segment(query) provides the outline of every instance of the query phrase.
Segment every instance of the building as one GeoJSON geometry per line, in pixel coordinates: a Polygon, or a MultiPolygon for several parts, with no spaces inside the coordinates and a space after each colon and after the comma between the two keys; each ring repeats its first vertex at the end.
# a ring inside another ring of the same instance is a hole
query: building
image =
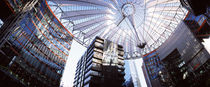
{"type": "Polygon", "coordinates": [[[185,8],[197,16],[203,14],[204,14],[208,12],[207,10],[210,5],[209,6],[210,2],[209,0],[199,0],[201,1],[195,0],[180,0],[181,3],[184,8],[185,8]]]}
{"type": "MultiPolygon", "coordinates": [[[[210,77],[209,73],[210,69],[210,55],[201,43],[199,39],[196,36],[186,24],[186,23],[182,21],[177,27],[175,31],[169,38],[169,39],[164,42],[156,51],[158,55],[159,61],[160,59],[160,64],[159,68],[161,68],[157,74],[156,80],[158,80],[154,83],[153,81],[150,75],[150,72],[155,70],[149,69],[148,68],[147,63],[144,59],[145,66],[147,70],[146,74],[148,74],[150,78],[148,81],[150,80],[152,87],[158,87],[153,84],[157,85],[157,83],[161,85],[159,87],[170,87],[168,86],[177,87],[183,86],[200,87],[207,87],[209,86],[208,82],[210,77]]],[[[157,67],[155,63],[151,62],[148,62],[157,67]]]]}
{"type": "Polygon", "coordinates": [[[60,84],[60,82],[66,62],[68,57],[68,53],[71,47],[73,36],[60,22],[55,16],[52,12],[48,5],[46,0],[0,0],[1,11],[0,18],[4,24],[1,26],[0,33],[0,78],[1,76],[0,82],[0,86],[5,86],[10,87],[19,86],[42,87],[58,87],[60,84]]]}
{"type": "Polygon", "coordinates": [[[159,77],[161,85],[168,86],[178,87],[183,86],[190,86],[190,84],[188,84],[187,76],[188,78],[189,76],[187,69],[188,69],[188,68],[185,62],[181,57],[181,55],[177,49],[175,49],[168,55],[162,60],[163,69],[161,70],[159,74],[160,78],[159,77]]]}
{"type": "Polygon", "coordinates": [[[125,80],[125,84],[124,82],[123,87],[134,87],[134,84],[131,76],[126,82],[125,80]]]}
{"type": "Polygon", "coordinates": [[[203,41],[203,39],[208,38],[209,38],[210,34],[210,21],[208,17],[210,17],[210,8],[208,9],[209,11],[209,13],[205,15],[203,15],[195,16],[193,13],[189,12],[188,13],[185,18],[184,21],[184,22],[195,35],[195,37],[199,39],[201,41],[203,41]]]}
{"type": "Polygon", "coordinates": [[[90,46],[87,49],[87,50],[78,62],[77,64],[76,75],[75,73],[74,87],[122,87],[124,82],[124,74],[125,76],[124,69],[124,61],[123,54],[124,56],[123,47],[112,42],[111,41],[102,39],[98,37],[96,37],[92,42],[90,46]]]}
{"type": "Polygon", "coordinates": [[[209,68],[209,63],[210,55],[201,43],[201,42],[191,30],[184,22],[182,22],[177,26],[176,30],[172,36],[161,46],[157,49],[161,62],[164,66],[164,70],[161,72],[166,72],[166,73],[162,75],[169,79],[168,82],[164,82],[167,83],[172,83],[166,85],[178,86],[182,85],[183,87],[184,85],[196,87],[200,86],[205,87],[207,87],[205,85],[208,78],[209,78],[207,74],[205,78],[202,78],[203,80],[198,80],[198,78],[201,79],[201,78],[204,74],[209,72],[208,66],[209,68]]]}
{"type": "MultiPolygon", "coordinates": [[[[140,60],[138,59],[134,59],[136,60],[129,60],[129,66],[130,70],[131,78],[133,82],[134,87],[141,87],[140,78],[139,73],[138,73],[140,68],[136,67],[139,65],[135,64],[140,62],[136,62],[140,60]]],[[[126,66],[126,68],[127,68],[127,67],[126,66]]]]}
{"type": "Polygon", "coordinates": [[[161,84],[159,82],[159,77],[158,79],[159,72],[162,68],[160,61],[160,59],[156,50],[153,51],[145,55],[143,55],[143,61],[144,61],[142,66],[143,74],[144,72],[146,82],[148,87],[160,87],[161,84]]]}
{"type": "Polygon", "coordinates": [[[149,76],[147,72],[147,70],[145,66],[145,63],[143,61],[142,65],[142,69],[145,79],[145,81],[147,85],[147,87],[152,87],[151,82],[149,76]]]}

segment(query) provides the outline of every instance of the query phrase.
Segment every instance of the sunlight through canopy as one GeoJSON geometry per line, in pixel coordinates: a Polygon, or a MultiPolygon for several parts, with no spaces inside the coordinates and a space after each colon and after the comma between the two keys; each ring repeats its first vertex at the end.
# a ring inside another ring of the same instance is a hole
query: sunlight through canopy
{"type": "Polygon", "coordinates": [[[179,0],[48,0],[48,3],[54,13],[57,17],[69,31],[73,33],[76,41],[83,45],[87,47],[96,36],[107,39],[124,46],[125,58],[136,58],[156,49],[163,43],[167,40],[174,31],[179,22],[184,18],[187,12],[180,4],[179,0]]]}

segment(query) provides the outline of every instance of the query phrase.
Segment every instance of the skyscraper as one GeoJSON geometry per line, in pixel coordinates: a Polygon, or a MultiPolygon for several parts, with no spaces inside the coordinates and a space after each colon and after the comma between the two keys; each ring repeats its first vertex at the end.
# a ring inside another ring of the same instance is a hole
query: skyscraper
{"type": "Polygon", "coordinates": [[[66,61],[68,57],[68,53],[71,47],[73,36],[61,23],[56,17],[51,10],[48,5],[46,0],[1,0],[1,6],[3,7],[0,11],[6,13],[1,13],[0,17],[4,24],[1,28],[0,42],[0,86],[25,86],[50,87],[59,86],[60,82],[63,72],[66,61]]]}
{"type": "Polygon", "coordinates": [[[145,75],[145,79],[147,83],[148,87],[152,87],[150,86],[156,87],[160,87],[160,85],[158,79],[158,74],[162,67],[161,68],[160,57],[159,59],[158,54],[156,50],[153,51],[145,55],[143,55],[143,61],[144,61],[143,65],[144,69],[143,67],[143,72],[145,75]],[[149,73],[144,73],[147,72],[149,73]],[[152,82],[149,82],[150,81],[152,82]]]}
{"type": "Polygon", "coordinates": [[[156,50],[157,54],[157,58],[152,58],[156,56],[151,55],[149,61],[145,60],[144,61],[147,73],[146,71],[145,73],[149,75],[149,79],[152,86],[153,87],[166,87],[170,86],[177,87],[183,86],[202,87],[209,87],[208,80],[209,82],[210,60],[210,56],[209,54],[200,41],[192,31],[191,27],[188,27],[185,22],[182,21],[177,27],[175,31],[171,37],[156,50]],[[150,78],[152,74],[152,76],[155,75],[155,79],[150,78]],[[153,73],[150,72],[154,72],[154,74],[153,73]],[[156,85],[158,84],[159,86],[156,85]]]}
{"type": "Polygon", "coordinates": [[[75,76],[74,87],[122,87],[122,86],[124,82],[124,77],[125,73],[124,72],[124,61],[123,54],[124,56],[123,47],[112,42],[111,41],[102,39],[98,37],[96,37],[89,47],[88,46],[87,50],[81,58],[77,64],[77,67],[75,76]]]}
{"type": "MultiPolygon", "coordinates": [[[[201,41],[203,41],[203,39],[208,38],[209,38],[210,34],[210,21],[208,17],[210,16],[210,12],[205,15],[203,15],[195,16],[192,12],[188,12],[188,13],[185,18],[184,21],[184,22],[189,28],[196,36],[196,38],[197,38],[201,41]]],[[[210,11],[210,7],[209,9],[206,9],[210,11]]]]}

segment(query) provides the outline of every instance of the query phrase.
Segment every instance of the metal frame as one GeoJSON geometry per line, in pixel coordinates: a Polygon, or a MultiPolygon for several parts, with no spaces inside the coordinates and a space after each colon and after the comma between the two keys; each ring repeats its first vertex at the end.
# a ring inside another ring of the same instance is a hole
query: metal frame
{"type": "MultiPolygon", "coordinates": [[[[173,33],[176,27],[179,23],[186,15],[187,11],[181,7],[179,0],[48,0],[48,3],[54,11],[55,15],[59,12],[61,15],[58,17],[60,21],[64,20],[74,27],[70,26],[69,31],[73,33],[75,37],[75,40],[81,44],[86,47],[90,44],[94,37],[97,36],[107,39],[124,46],[125,54],[125,58],[129,59],[130,58],[137,58],[158,48],[173,33]],[[124,15],[122,11],[123,6],[127,4],[133,4],[135,12],[128,16],[124,15]],[[137,44],[146,42],[147,44],[144,49],[137,48],[137,44]]],[[[69,27],[68,25],[64,27],[69,27]]]]}

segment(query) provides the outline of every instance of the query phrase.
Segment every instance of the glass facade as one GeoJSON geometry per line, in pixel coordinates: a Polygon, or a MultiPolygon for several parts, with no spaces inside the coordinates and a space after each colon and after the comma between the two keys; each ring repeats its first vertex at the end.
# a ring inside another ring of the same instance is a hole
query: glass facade
{"type": "Polygon", "coordinates": [[[189,12],[188,13],[186,16],[185,20],[193,20],[197,22],[201,27],[202,23],[206,22],[207,18],[203,15],[195,16],[193,13],[189,12]]]}
{"type": "Polygon", "coordinates": [[[74,80],[74,86],[72,87],[122,87],[124,80],[124,78],[123,78],[125,74],[124,71],[124,61],[123,54],[124,56],[123,47],[121,46],[113,43],[113,42],[102,39],[98,37],[96,37],[92,42],[90,46],[87,49],[87,50],[78,62],[77,64],[75,77],[74,80]]]}
{"type": "Polygon", "coordinates": [[[152,80],[157,78],[158,74],[161,69],[160,57],[159,59],[158,54],[156,51],[152,51],[152,52],[145,55],[144,54],[143,60],[145,64],[147,71],[149,75],[150,79],[152,79],[152,80]]]}
{"type": "MultiPolygon", "coordinates": [[[[1,59],[0,66],[11,72],[11,76],[13,76],[21,81],[23,85],[34,86],[60,86],[60,79],[61,79],[65,64],[69,54],[67,53],[70,51],[72,40],[74,36],[65,28],[55,16],[52,12],[45,0],[41,0],[36,3],[33,8],[21,14],[24,14],[20,20],[16,20],[16,27],[10,33],[9,37],[5,39],[6,43],[1,47],[1,59]]],[[[18,14],[22,9],[26,5],[24,1],[20,0],[7,0],[14,11],[14,14],[18,14]]]]}
{"type": "Polygon", "coordinates": [[[147,63],[146,61],[144,62],[147,69],[147,73],[150,78],[150,82],[152,86],[157,87],[171,87],[169,86],[176,87],[186,87],[184,86],[191,87],[209,87],[209,60],[210,56],[209,54],[201,43],[196,37],[196,36],[186,24],[185,22],[181,22],[176,29],[176,30],[170,38],[155,51],[158,53],[160,64],[162,66],[159,66],[161,69],[157,74],[157,79],[151,79],[150,72],[157,71],[155,70],[159,67],[157,66],[159,65],[155,66],[156,61],[152,58],[155,56],[151,56],[151,60],[147,63]],[[149,66],[146,65],[151,65],[149,66]]]}
{"type": "Polygon", "coordinates": [[[181,56],[178,50],[176,49],[172,51],[167,57],[162,60],[162,64],[164,67],[165,68],[161,70],[161,73],[159,73],[160,77],[160,82],[162,86],[170,86],[175,87],[188,86],[191,84],[188,84],[189,78],[188,80],[189,76],[190,76],[188,71],[187,70],[188,68],[185,62],[181,57],[181,56]]]}
{"type": "Polygon", "coordinates": [[[207,17],[203,15],[195,16],[193,13],[189,12],[188,13],[185,18],[184,21],[188,26],[189,28],[195,32],[199,32],[202,28],[206,29],[205,28],[203,28],[207,26],[208,28],[208,24],[206,23],[207,21],[207,17]]]}
{"type": "Polygon", "coordinates": [[[210,36],[210,32],[209,27],[210,29],[210,24],[208,23],[210,23],[209,19],[210,15],[210,8],[207,8],[208,12],[204,15],[204,14],[197,16],[195,16],[192,12],[188,12],[188,13],[185,18],[184,21],[187,26],[191,29],[198,39],[202,39],[200,40],[208,38],[210,36]]]}

